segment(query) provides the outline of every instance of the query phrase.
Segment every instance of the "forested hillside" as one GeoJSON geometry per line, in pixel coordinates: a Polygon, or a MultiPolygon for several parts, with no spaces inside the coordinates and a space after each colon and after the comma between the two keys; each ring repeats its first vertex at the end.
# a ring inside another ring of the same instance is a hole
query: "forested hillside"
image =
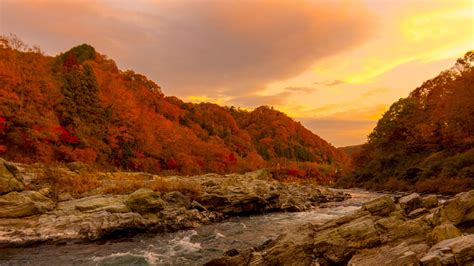
{"type": "Polygon", "coordinates": [[[441,73],[436,77],[425,82],[408,96],[394,103],[378,122],[377,126],[369,136],[368,143],[364,145],[361,151],[354,154],[353,159],[356,169],[352,177],[339,180],[339,184],[348,186],[362,184],[367,187],[382,189],[415,189],[422,192],[438,192],[453,193],[470,189],[474,187],[474,51],[470,51],[462,58],[458,59],[454,67],[441,73]]]}
{"type": "Polygon", "coordinates": [[[3,37],[0,41],[0,156],[13,161],[29,163],[39,162],[46,163],[81,161],[105,169],[116,168],[157,173],[171,173],[192,174],[210,172],[243,172],[263,167],[274,167],[280,172],[302,177],[317,177],[329,180],[346,165],[347,159],[344,154],[284,114],[269,107],[260,107],[251,112],[232,107],[223,107],[209,103],[194,104],[186,103],[175,97],[166,97],[156,83],[130,70],[120,71],[114,61],[99,53],[90,45],[84,44],[53,57],[44,55],[38,48],[30,48],[17,39],[3,37]]]}

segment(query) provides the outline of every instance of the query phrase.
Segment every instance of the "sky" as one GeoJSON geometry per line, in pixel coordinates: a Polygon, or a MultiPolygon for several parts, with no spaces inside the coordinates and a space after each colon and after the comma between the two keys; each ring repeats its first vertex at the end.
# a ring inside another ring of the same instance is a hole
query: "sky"
{"type": "Polygon", "coordinates": [[[28,44],[40,46],[47,54],[55,55],[79,44],[90,43],[101,53],[115,60],[120,69],[133,69],[158,83],[166,95],[173,95],[190,102],[211,102],[250,110],[261,105],[268,105],[287,114],[335,146],[344,146],[364,143],[378,120],[391,104],[443,70],[453,66],[455,60],[474,47],[474,0],[303,0],[297,1],[267,0],[92,0],[0,0],[0,35],[15,34],[28,44]]]}

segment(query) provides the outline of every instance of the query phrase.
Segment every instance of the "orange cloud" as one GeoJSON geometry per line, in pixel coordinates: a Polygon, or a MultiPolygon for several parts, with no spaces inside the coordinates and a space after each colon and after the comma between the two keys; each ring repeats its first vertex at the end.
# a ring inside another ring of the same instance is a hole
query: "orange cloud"
{"type": "Polygon", "coordinates": [[[344,1],[285,1],[281,0],[243,1],[198,0],[184,1],[135,1],[134,5],[121,1],[64,1],[45,0],[41,1],[2,1],[2,31],[15,33],[29,42],[40,44],[46,51],[59,52],[83,42],[92,43],[100,51],[117,60],[120,66],[134,69],[145,74],[159,83],[166,93],[180,96],[195,95],[211,95],[215,97],[238,96],[256,92],[270,82],[295,76],[309,67],[318,59],[358,45],[370,35],[371,23],[368,12],[361,2],[353,2],[349,5],[344,1]]]}

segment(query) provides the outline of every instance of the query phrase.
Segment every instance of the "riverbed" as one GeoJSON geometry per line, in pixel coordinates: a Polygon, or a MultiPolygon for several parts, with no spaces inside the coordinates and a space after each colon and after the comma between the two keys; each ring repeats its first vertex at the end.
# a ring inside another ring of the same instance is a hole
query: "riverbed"
{"type": "Polygon", "coordinates": [[[351,194],[352,198],[343,202],[327,203],[309,211],[288,213],[274,213],[244,217],[233,217],[220,223],[200,227],[196,229],[171,233],[151,235],[140,235],[113,240],[83,243],[55,245],[49,244],[23,248],[0,249],[0,265],[200,265],[212,259],[223,255],[225,251],[232,249],[241,249],[259,245],[276,237],[298,226],[309,223],[320,224],[351,213],[359,209],[362,203],[381,195],[376,193],[359,190],[343,190],[351,194]]]}

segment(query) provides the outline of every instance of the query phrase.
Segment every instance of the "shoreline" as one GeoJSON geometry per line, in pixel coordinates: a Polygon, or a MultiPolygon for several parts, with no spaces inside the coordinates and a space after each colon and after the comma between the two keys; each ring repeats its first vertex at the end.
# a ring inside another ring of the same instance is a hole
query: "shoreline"
{"type": "MultiPolygon", "coordinates": [[[[7,179],[11,190],[0,194],[0,248],[29,246],[52,243],[63,244],[69,242],[85,242],[109,239],[141,233],[163,233],[196,228],[200,226],[223,221],[226,217],[277,212],[296,212],[308,210],[326,202],[342,201],[351,197],[349,194],[333,189],[320,187],[313,184],[282,183],[272,179],[266,170],[260,170],[244,174],[234,174],[224,175],[210,174],[188,177],[162,177],[141,173],[93,173],[86,176],[89,178],[96,177],[101,186],[78,195],[63,192],[53,185],[46,185],[43,174],[37,168],[0,161],[2,169],[0,178],[7,179]],[[104,184],[118,191],[125,191],[129,189],[131,193],[103,193],[104,184]],[[137,179],[142,187],[136,188],[137,179]]],[[[61,172],[60,178],[80,178],[80,174],[66,169],[55,169],[61,172]]]]}

